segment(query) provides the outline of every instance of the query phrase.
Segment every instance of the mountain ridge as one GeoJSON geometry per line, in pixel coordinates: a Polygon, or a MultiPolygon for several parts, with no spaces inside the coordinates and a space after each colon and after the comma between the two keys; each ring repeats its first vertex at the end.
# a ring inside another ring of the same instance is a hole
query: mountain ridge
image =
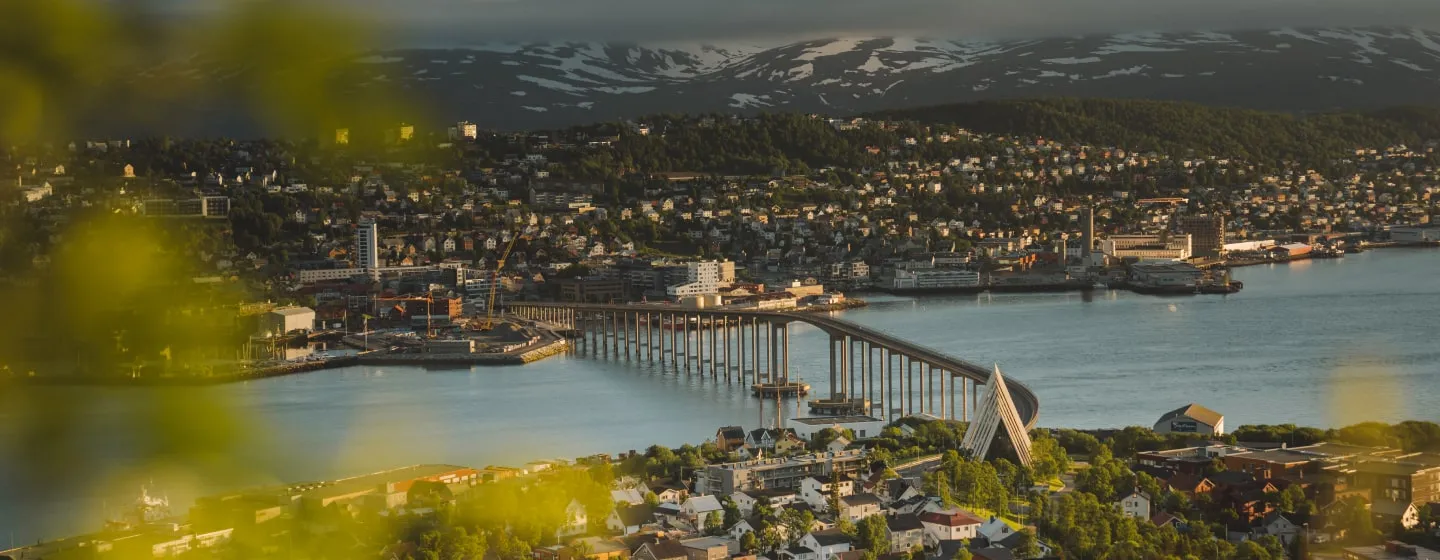
{"type": "MultiPolygon", "coordinates": [[[[794,111],[844,115],[969,101],[1044,97],[1129,98],[1182,101],[1284,112],[1374,109],[1388,106],[1433,103],[1440,91],[1440,32],[1416,28],[1281,29],[1237,32],[1141,33],[1002,41],[929,39],[908,37],[855,37],[758,44],[712,44],[542,43],[477,45],[463,48],[382,50],[357,55],[346,67],[343,87],[351,90],[392,89],[414,104],[412,123],[442,128],[464,119],[494,129],[553,128],[663,113],[794,111]]],[[[243,86],[244,73],[216,67],[197,73],[243,86]]]]}

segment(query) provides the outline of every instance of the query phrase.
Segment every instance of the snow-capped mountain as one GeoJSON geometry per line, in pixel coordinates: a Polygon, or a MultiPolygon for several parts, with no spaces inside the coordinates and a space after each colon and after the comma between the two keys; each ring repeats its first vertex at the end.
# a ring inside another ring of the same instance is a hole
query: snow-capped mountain
{"type": "Polygon", "coordinates": [[[1229,32],[1149,33],[1006,41],[863,37],[810,40],[786,44],[648,45],[605,43],[495,44],[459,49],[399,50],[369,53],[354,60],[355,86],[382,85],[395,88],[426,112],[423,124],[442,126],[464,118],[486,127],[510,129],[556,127],[664,112],[744,112],[775,110],[845,114],[985,99],[1052,96],[1152,98],[1285,111],[1369,108],[1440,101],[1440,31],[1405,28],[1344,28],[1229,32]]]}

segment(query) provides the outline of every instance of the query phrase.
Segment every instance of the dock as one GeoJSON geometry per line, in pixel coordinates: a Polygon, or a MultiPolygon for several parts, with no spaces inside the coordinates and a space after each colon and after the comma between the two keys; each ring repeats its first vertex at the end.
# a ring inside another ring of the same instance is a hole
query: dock
{"type": "Polygon", "coordinates": [[[811,388],[809,384],[801,382],[783,382],[779,383],[758,383],[752,385],[752,391],[755,396],[762,398],[778,397],[803,396],[807,394],[811,388]]]}

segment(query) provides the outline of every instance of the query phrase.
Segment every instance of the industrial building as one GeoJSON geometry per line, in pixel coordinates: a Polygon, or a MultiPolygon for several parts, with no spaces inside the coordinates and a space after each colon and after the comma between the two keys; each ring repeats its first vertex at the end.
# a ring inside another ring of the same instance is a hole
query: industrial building
{"type": "Polygon", "coordinates": [[[282,335],[294,332],[307,332],[313,329],[317,313],[313,309],[302,307],[288,307],[272,310],[262,316],[259,332],[264,335],[282,335]]]}
{"type": "Polygon", "coordinates": [[[1396,226],[1391,228],[1390,232],[1392,241],[1403,244],[1412,243],[1435,243],[1440,242],[1440,228],[1435,225],[1421,225],[1419,226],[1396,226]]]}
{"type": "Polygon", "coordinates": [[[1101,250],[1108,257],[1118,259],[1159,260],[1182,261],[1191,258],[1193,254],[1192,237],[1188,234],[1171,235],[1166,232],[1156,235],[1118,235],[1107,237],[1101,241],[1101,250]]]}
{"type": "Polygon", "coordinates": [[[981,283],[981,278],[979,272],[963,269],[922,269],[918,270],[896,269],[891,285],[891,289],[902,290],[936,290],[979,287],[981,283]]]}
{"type": "Polygon", "coordinates": [[[1212,258],[1218,258],[1224,249],[1224,218],[1217,215],[1205,215],[1203,216],[1180,216],[1177,221],[1180,233],[1190,235],[1192,239],[1192,253],[1193,257],[1212,258]]]}
{"type": "Polygon", "coordinates": [[[1204,273],[1196,267],[1187,263],[1175,262],[1140,262],[1130,266],[1130,279],[1135,284],[1148,287],[1161,288],[1194,289],[1203,277],[1204,273]]]}

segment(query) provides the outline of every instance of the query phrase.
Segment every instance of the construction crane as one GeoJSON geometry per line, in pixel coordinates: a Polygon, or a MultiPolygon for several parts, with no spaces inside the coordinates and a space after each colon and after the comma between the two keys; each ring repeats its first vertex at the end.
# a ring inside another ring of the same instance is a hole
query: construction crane
{"type": "Polygon", "coordinates": [[[435,332],[432,324],[433,304],[434,299],[431,293],[427,292],[424,297],[410,296],[376,297],[374,301],[392,301],[415,302],[426,302],[425,312],[426,316],[426,338],[435,338],[435,332]]]}
{"type": "Polygon", "coordinates": [[[514,233],[499,259],[496,261],[496,265],[492,274],[490,291],[486,311],[486,317],[481,326],[481,331],[489,331],[494,327],[495,317],[494,311],[499,283],[498,282],[499,274],[504,265],[516,242],[520,236],[514,233]]]}

